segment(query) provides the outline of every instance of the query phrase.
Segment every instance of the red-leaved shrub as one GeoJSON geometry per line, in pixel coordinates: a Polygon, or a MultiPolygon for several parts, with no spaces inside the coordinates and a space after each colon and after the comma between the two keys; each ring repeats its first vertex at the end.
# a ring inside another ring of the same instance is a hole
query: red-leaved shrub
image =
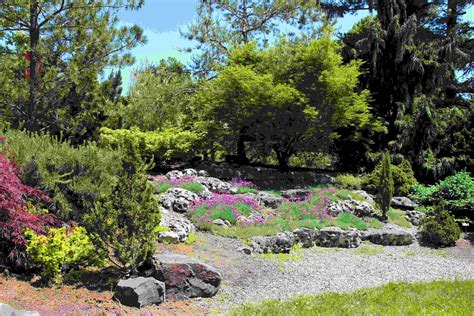
{"type": "Polygon", "coordinates": [[[35,212],[35,205],[41,202],[48,202],[51,200],[41,191],[23,184],[18,176],[21,171],[14,161],[14,159],[9,160],[6,156],[0,153],[0,256],[4,257],[8,263],[18,268],[23,268],[27,267],[26,246],[26,240],[24,234],[25,229],[29,229],[38,234],[46,234],[48,227],[57,227],[62,223],[52,215],[39,212],[35,212]]]}

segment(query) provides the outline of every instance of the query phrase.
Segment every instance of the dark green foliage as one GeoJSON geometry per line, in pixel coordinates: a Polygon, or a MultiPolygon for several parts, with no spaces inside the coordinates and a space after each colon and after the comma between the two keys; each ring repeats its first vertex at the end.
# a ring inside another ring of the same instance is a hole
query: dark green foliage
{"type": "Polygon", "coordinates": [[[45,134],[32,134],[17,130],[9,130],[4,133],[7,142],[0,145],[0,152],[12,151],[16,158],[19,165],[24,168],[23,179],[28,184],[42,189],[55,199],[52,211],[62,219],[66,220],[70,219],[79,220],[84,213],[91,209],[97,196],[111,192],[111,185],[118,174],[124,172],[120,152],[100,148],[93,143],[73,148],[68,142],[62,142],[58,139],[45,134]]]}
{"type": "Polygon", "coordinates": [[[382,158],[380,175],[378,185],[378,193],[376,199],[379,205],[383,215],[385,218],[390,206],[391,200],[393,196],[394,190],[394,185],[391,167],[390,156],[388,152],[384,153],[382,158]]]}
{"type": "Polygon", "coordinates": [[[116,180],[111,193],[107,195],[102,195],[94,205],[94,208],[84,215],[84,224],[88,230],[95,238],[96,244],[110,253],[110,260],[121,268],[133,270],[149,256],[154,250],[156,235],[154,231],[160,221],[159,203],[154,194],[153,187],[146,182],[146,176],[139,174],[134,175],[124,175],[116,180]]]}
{"type": "MultiPolygon", "coordinates": [[[[410,164],[407,160],[403,160],[400,165],[391,165],[391,169],[394,185],[394,196],[407,196],[410,192],[413,185],[417,183],[417,181],[415,177],[410,164]]],[[[382,162],[383,161],[379,162],[371,173],[364,175],[362,183],[362,187],[367,190],[375,193],[377,190],[378,184],[382,170],[382,162]]]]}
{"type": "MultiPolygon", "coordinates": [[[[372,92],[372,100],[373,116],[381,118],[387,129],[387,134],[382,137],[374,137],[367,133],[365,139],[369,139],[368,146],[362,150],[364,143],[354,144],[345,148],[354,148],[356,153],[355,162],[362,161],[368,150],[376,151],[388,147],[392,153],[402,153],[415,168],[417,176],[429,180],[451,174],[456,170],[471,166],[474,162],[468,153],[472,152],[473,110],[471,96],[473,90],[470,81],[472,74],[472,26],[465,18],[468,1],[412,1],[402,2],[390,0],[388,1],[365,1],[378,15],[366,17],[355,25],[341,40],[344,44],[343,53],[346,61],[360,59],[364,61],[365,74],[361,78],[361,88],[368,89],[372,92]]],[[[343,160],[349,162],[353,151],[347,150],[343,160]]],[[[343,10],[352,11],[349,4],[343,10]]]]}
{"type": "Polygon", "coordinates": [[[460,229],[453,218],[445,208],[445,204],[444,200],[440,200],[439,204],[432,213],[424,219],[421,228],[421,234],[424,241],[425,242],[436,247],[451,246],[455,245],[456,240],[460,239],[460,229]]]}
{"type": "Polygon", "coordinates": [[[9,120],[15,126],[23,125],[30,131],[46,130],[55,135],[61,134],[76,143],[91,137],[104,118],[104,104],[111,95],[100,88],[99,75],[106,67],[132,64],[134,59],[125,51],[145,41],[142,30],[137,26],[118,25],[117,15],[120,9],[138,9],[144,1],[121,1],[50,0],[14,1],[0,1],[0,48],[2,59],[0,67],[0,112],[7,114],[9,120]],[[7,54],[6,63],[2,61],[7,54]],[[24,57],[29,54],[29,61],[24,57]]]}

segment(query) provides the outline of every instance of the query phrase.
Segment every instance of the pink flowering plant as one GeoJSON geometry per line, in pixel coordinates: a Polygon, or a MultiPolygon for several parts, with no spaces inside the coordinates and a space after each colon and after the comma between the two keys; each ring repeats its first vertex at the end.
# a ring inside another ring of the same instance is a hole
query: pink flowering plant
{"type": "Polygon", "coordinates": [[[262,213],[262,209],[257,200],[239,195],[221,194],[213,194],[211,198],[198,200],[194,205],[192,209],[193,219],[204,228],[210,226],[214,220],[219,219],[230,222],[233,225],[237,224],[239,217],[240,219],[239,224],[243,225],[260,224],[265,221],[264,217],[256,214],[262,213]]]}
{"type": "Polygon", "coordinates": [[[238,194],[251,193],[257,193],[258,191],[258,187],[253,183],[244,179],[237,178],[233,178],[232,181],[232,185],[237,188],[237,192],[238,194]]]}
{"type": "Polygon", "coordinates": [[[157,193],[165,193],[168,189],[176,187],[182,188],[190,191],[195,193],[204,192],[204,186],[196,181],[195,177],[187,176],[177,179],[169,179],[164,176],[154,176],[150,178],[150,181],[155,188],[157,193]]]}

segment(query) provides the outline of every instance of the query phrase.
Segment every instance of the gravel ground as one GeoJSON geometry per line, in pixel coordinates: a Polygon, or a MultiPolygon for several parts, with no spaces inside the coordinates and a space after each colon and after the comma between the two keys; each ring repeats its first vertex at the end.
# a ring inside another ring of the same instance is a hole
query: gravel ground
{"type": "Polygon", "coordinates": [[[456,247],[440,250],[422,247],[417,243],[407,246],[382,247],[367,243],[356,249],[314,248],[302,249],[295,252],[296,260],[279,261],[276,257],[267,258],[257,255],[248,256],[237,251],[242,244],[240,240],[198,233],[198,241],[194,246],[191,254],[218,268],[223,273],[223,283],[219,292],[214,298],[197,300],[195,303],[199,306],[211,311],[224,311],[238,304],[251,301],[256,302],[266,299],[281,299],[304,294],[317,294],[330,291],[350,291],[358,288],[379,286],[393,281],[428,281],[438,279],[474,279],[474,247],[469,241],[461,240],[456,247]]]}

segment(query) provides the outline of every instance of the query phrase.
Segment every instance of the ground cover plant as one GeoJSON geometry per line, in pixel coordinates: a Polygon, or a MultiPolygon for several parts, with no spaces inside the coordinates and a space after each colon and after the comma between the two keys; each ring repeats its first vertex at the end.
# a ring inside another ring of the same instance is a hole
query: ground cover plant
{"type": "Polygon", "coordinates": [[[293,299],[281,301],[277,300],[268,301],[258,304],[247,304],[230,311],[228,315],[242,316],[249,315],[357,315],[416,315],[420,314],[427,315],[467,315],[471,313],[474,307],[472,299],[474,295],[474,280],[459,281],[436,281],[428,283],[393,283],[380,287],[358,290],[354,292],[341,294],[337,293],[328,293],[315,296],[304,296],[293,299]]]}
{"type": "Polygon", "coordinates": [[[151,178],[151,183],[154,187],[156,193],[165,193],[168,189],[176,187],[182,188],[195,193],[199,193],[204,191],[205,189],[203,185],[197,182],[195,178],[188,176],[177,179],[169,179],[164,176],[155,176],[151,178]]]}
{"type": "MultiPolygon", "coordinates": [[[[343,229],[354,228],[361,230],[366,230],[371,227],[379,229],[382,225],[376,218],[361,218],[349,213],[342,213],[336,217],[328,216],[327,209],[328,203],[344,200],[354,195],[358,199],[366,200],[350,191],[326,186],[312,187],[312,193],[302,200],[285,199],[283,203],[275,209],[266,208],[260,205],[257,199],[252,196],[224,194],[215,194],[209,199],[202,199],[192,207],[191,212],[193,220],[201,229],[210,230],[216,234],[230,237],[247,238],[259,235],[273,235],[279,232],[290,231],[300,227],[316,228],[320,229],[329,226],[336,226],[343,229]],[[218,219],[229,222],[226,226],[212,224],[218,219]]],[[[247,182],[243,188],[255,188],[253,184],[247,182]]]]}

